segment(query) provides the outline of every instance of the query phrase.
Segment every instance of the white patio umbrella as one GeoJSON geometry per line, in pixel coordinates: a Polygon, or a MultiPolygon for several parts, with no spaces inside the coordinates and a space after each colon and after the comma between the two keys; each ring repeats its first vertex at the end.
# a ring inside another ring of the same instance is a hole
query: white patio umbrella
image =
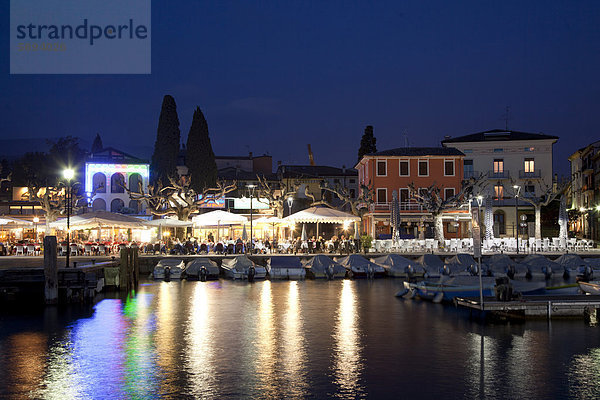
{"type": "Polygon", "coordinates": [[[306,242],[308,239],[306,231],[305,225],[304,223],[302,227],[301,240],[304,242],[306,242]]]}
{"type": "Polygon", "coordinates": [[[351,214],[324,206],[315,206],[292,214],[284,218],[284,220],[294,223],[317,223],[317,237],[319,233],[319,224],[322,223],[336,223],[335,224],[356,222],[360,221],[360,218],[352,214],[351,214]]]}
{"type": "Polygon", "coordinates": [[[0,225],[9,225],[17,227],[20,226],[28,226],[33,225],[33,222],[32,222],[25,220],[10,217],[3,215],[1,216],[0,217],[0,225]]]}
{"type": "Polygon", "coordinates": [[[271,216],[267,217],[262,217],[257,219],[252,222],[255,224],[267,224],[271,226],[272,230],[273,238],[275,238],[275,226],[280,225],[286,225],[289,223],[285,220],[274,216],[271,216]]]}
{"type": "Polygon", "coordinates": [[[241,225],[248,221],[246,217],[242,215],[224,211],[220,210],[213,211],[198,215],[193,217],[192,220],[195,226],[202,227],[206,227],[217,226],[217,240],[219,240],[220,232],[220,226],[224,225],[228,226],[235,225],[241,225]]]}

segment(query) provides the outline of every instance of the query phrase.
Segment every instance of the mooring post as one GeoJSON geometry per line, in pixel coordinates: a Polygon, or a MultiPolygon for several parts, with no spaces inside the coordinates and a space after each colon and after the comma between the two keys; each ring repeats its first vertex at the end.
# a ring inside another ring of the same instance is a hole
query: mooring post
{"type": "Polygon", "coordinates": [[[56,236],[44,236],[44,266],[45,288],[45,300],[46,304],[58,304],[58,277],[57,254],[57,241],[56,236]]]}
{"type": "Polygon", "coordinates": [[[128,291],[128,284],[129,280],[128,273],[128,248],[121,248],[120,253],[119,281],[119,287],[120,291],[128,291]]]}
{"type": "Polygon", "coordinates": [[[132,253],[133,275],[134,286],[136,289],[139,283],[139,258],[138,247],[135,243],[132,247],[132,253]]]}

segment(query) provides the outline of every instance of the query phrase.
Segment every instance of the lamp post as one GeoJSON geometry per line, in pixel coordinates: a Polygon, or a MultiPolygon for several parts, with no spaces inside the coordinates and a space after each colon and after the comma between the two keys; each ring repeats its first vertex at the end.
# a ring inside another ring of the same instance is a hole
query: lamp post
{"type": "Polygon", "coordinates": [[[250,199],[250,250],[250,254],[254,253],[253,252],[253,205],[252,203],[254,192],[256,185],[252,184],[248,184],[250,185],[247,185],[248,192],[250,199]]]}
{"type": "Polygon", "coordinates": [[[66,210],[67,216],[67,245],[66,264],[66,268],[68,268],[70,264],[70,224],[71,202],[71,180],[74,176],[74,172],[73,169],[68,168],[63,171],[63,176],[66,180],[67,184],[65,188],[66,210]]]}
{"type": "Polygon", "coordinates": [[[519,228],[518,207],[518,199],[521,187],[517,185],[514,185],[513,187],[515,194],[515,225],[516,231],[515,229],[516,243],[516,253],[519,254],[519,234],[518,230],[519,228]]]}
{"type": "Polygon", "coordinates": [[[37,243],[37,224],[39,223],[39,219],[36,215],[33,219],[34,225],[34,239],[37,243]]]}
{"type": "Polygon", "coordinates": [[[482,281],[481,258],[481,244],[480,221],[480,211],[483,199],[481,195],[476,196],[478,206],[477,211],[476,227],[473,231],[476,235],[473,236],[474,252],[474,256],[477,256],[478,260],[478,271],[480,291],[480,303],[482,311],[483,309],[483,296],[482,281]]]}

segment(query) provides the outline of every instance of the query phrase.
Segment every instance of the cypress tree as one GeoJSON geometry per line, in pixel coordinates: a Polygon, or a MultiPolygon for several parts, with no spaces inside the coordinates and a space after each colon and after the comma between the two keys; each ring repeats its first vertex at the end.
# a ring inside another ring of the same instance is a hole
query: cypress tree
{"type": "Polygon", "coordinates": [[[360,147],[358,151],[358,161],[360,161],[365,154],[377,152],[376,143],[376,138],[374,137],[373,126],[369,125],[365,128],[360,144],[360,147]]]}
{"type": "Polygon", "coordinates": [[[188,167],[188,172],[190,176],[190,185],[196,192],[200,192],[206,188],[212,187],[216,184],[217,176],[217,167],[214,154],[209,136],[207,121],[199,107],[194,111],[193,120],[189,132],[187,140],[186,166],[188,167]]]}
{"type": "Polygon", "coordinates": [[[177,178],[177,160],[179,152],[180,135],[179,122],[174,98],[169,95],[165,95],[163,99],[162,106],[157,129],[157,136],[151,163],[151,181],[154,183],[159,180],[166,184],[169,177],[177,178]]]}
{"type": "Polygon", "coordinates": [[[92,154],[100,152],[104,149],[102,141],[100,136],[98,132],[92,144],[91,151],[92,154]]]}

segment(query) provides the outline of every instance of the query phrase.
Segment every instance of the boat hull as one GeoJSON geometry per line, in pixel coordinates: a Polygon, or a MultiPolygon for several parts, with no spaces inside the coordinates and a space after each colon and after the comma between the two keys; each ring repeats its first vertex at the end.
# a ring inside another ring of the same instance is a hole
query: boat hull
{"type": "Polygon", "coordinates": [[[289,280],[300,280],[305,279],[306,273],[305,268],[269,268],[267,272],[268,272],[270,279],[289,280]]]}
{"type": "Polygon", "coordinates": [[[600,283],[590,282],[579,282],[579,287],[585,294],[596,295],[600,295],[600,283]]]}

